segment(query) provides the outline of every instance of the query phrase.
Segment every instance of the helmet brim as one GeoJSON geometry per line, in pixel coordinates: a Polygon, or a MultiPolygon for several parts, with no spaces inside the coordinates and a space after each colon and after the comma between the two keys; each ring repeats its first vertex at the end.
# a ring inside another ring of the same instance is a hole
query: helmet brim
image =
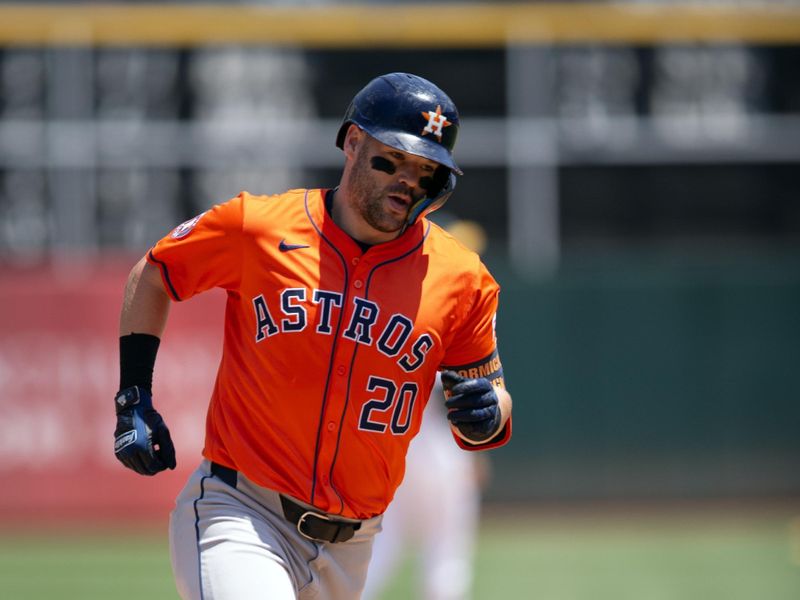
{"type": "Polygon", "coordinates": [[[353,121],[347,121],[341,126],[337,136],[336,146],[343,149],[347,130],[351,125],[355,125],[383,144],[408,153],[432,160],[447,167],[460,176],[463,172],[454,161],[447,149],[443,147],[434,140],[416,136],[403,131],[384,130],[376,131],[372,128],[361,125],[353,121]]]}
{"type": "Polygon", "coordinates": [[[381,131],[372,131],[368,128],[362,128],[371,136],[386,145],[404,152],[425,158],[447,167],[459,175],[463,175],[462,171],[454,161],[450,153],[433,138],[419,137],[404,131],[385,130],[381,131]]]}

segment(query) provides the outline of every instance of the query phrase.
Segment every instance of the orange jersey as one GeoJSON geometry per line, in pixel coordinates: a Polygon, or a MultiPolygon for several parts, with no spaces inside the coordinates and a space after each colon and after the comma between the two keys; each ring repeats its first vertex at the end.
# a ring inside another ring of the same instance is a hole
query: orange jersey
{"type": "MultiPolygon", "coordinates": [[[[204,457],[241,471],[252,481],[307,502],[326,512],[360,520],[383,512],[403,478],[408,444],[419,429],[424,408],[439,368],[454,368],[469,376],[485,376],[502,384],[502,371],[497,353],[494,324],[499,288],[478,257],[437,226],[424,218],[393,241],[371,247],[366,252],[332,221],[325,207],[325,190],[292,190],[278,196],[254,196],[245,192],[181,225],[152,248],[147,259],[161,270],[164,285],[173,300],[183,300],[216,286],[227,290],[223,354],[208,411],[204,457]]],[[[511,435],[510,421],[497,440],[476,448],[483,449],[505,444],[511,435]]],[[[470,448],[454,435],[460,446],[470,448]]]]}

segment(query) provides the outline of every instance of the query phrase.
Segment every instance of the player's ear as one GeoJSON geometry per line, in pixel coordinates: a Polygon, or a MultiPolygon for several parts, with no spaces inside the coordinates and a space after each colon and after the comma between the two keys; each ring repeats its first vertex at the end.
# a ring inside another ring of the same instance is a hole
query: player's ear
{"type": "Polygon", "coordinates": [[[351,124],[348,128],[343,145],[343,151],[348,159],[352,159],[355,157],[358,146],[362,143],[364,138],[366,135],[364,131],[360,129],[357,125],[351,124]]]}

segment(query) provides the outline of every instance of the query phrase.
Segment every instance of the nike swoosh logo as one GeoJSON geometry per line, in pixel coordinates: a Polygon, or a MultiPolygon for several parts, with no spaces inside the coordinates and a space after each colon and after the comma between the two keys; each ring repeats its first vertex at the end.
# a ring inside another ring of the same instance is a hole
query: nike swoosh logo
{"type": "Polygon", "coordinates": [[[308,245],[298,244],[287,244],[284,238],[279,244],[279,249],[281,252],[285,252],[298,249],[306,248],[310,247],[308,245]]]}

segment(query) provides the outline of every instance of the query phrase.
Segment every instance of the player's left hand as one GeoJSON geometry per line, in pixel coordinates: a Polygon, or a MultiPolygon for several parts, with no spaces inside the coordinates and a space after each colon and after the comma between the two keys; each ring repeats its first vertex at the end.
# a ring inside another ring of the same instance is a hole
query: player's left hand
{"type": "Polygon", "coordinates": [[[467,438],[475,442],[484,442],[497,434],[501,423],[501,413],[497,394],[491,383],[486,378],[478,378],[472,379],[464,377],[452,371],[444,371],[441,375],[442,385],[448,396],[445,405],[448,409],[448,420],[467,438]]]}
{"type": "Polygon", "coordinates": [[[120,391],[115,398],[117,421],[114,450],[117,458],[124,465],[142,475],[153,475],[168,468],[173,470],[176,466],[175,451],[169,431],[161,416],[153,407],[150,392],[144,388],[133,386],[120,391]]]}

